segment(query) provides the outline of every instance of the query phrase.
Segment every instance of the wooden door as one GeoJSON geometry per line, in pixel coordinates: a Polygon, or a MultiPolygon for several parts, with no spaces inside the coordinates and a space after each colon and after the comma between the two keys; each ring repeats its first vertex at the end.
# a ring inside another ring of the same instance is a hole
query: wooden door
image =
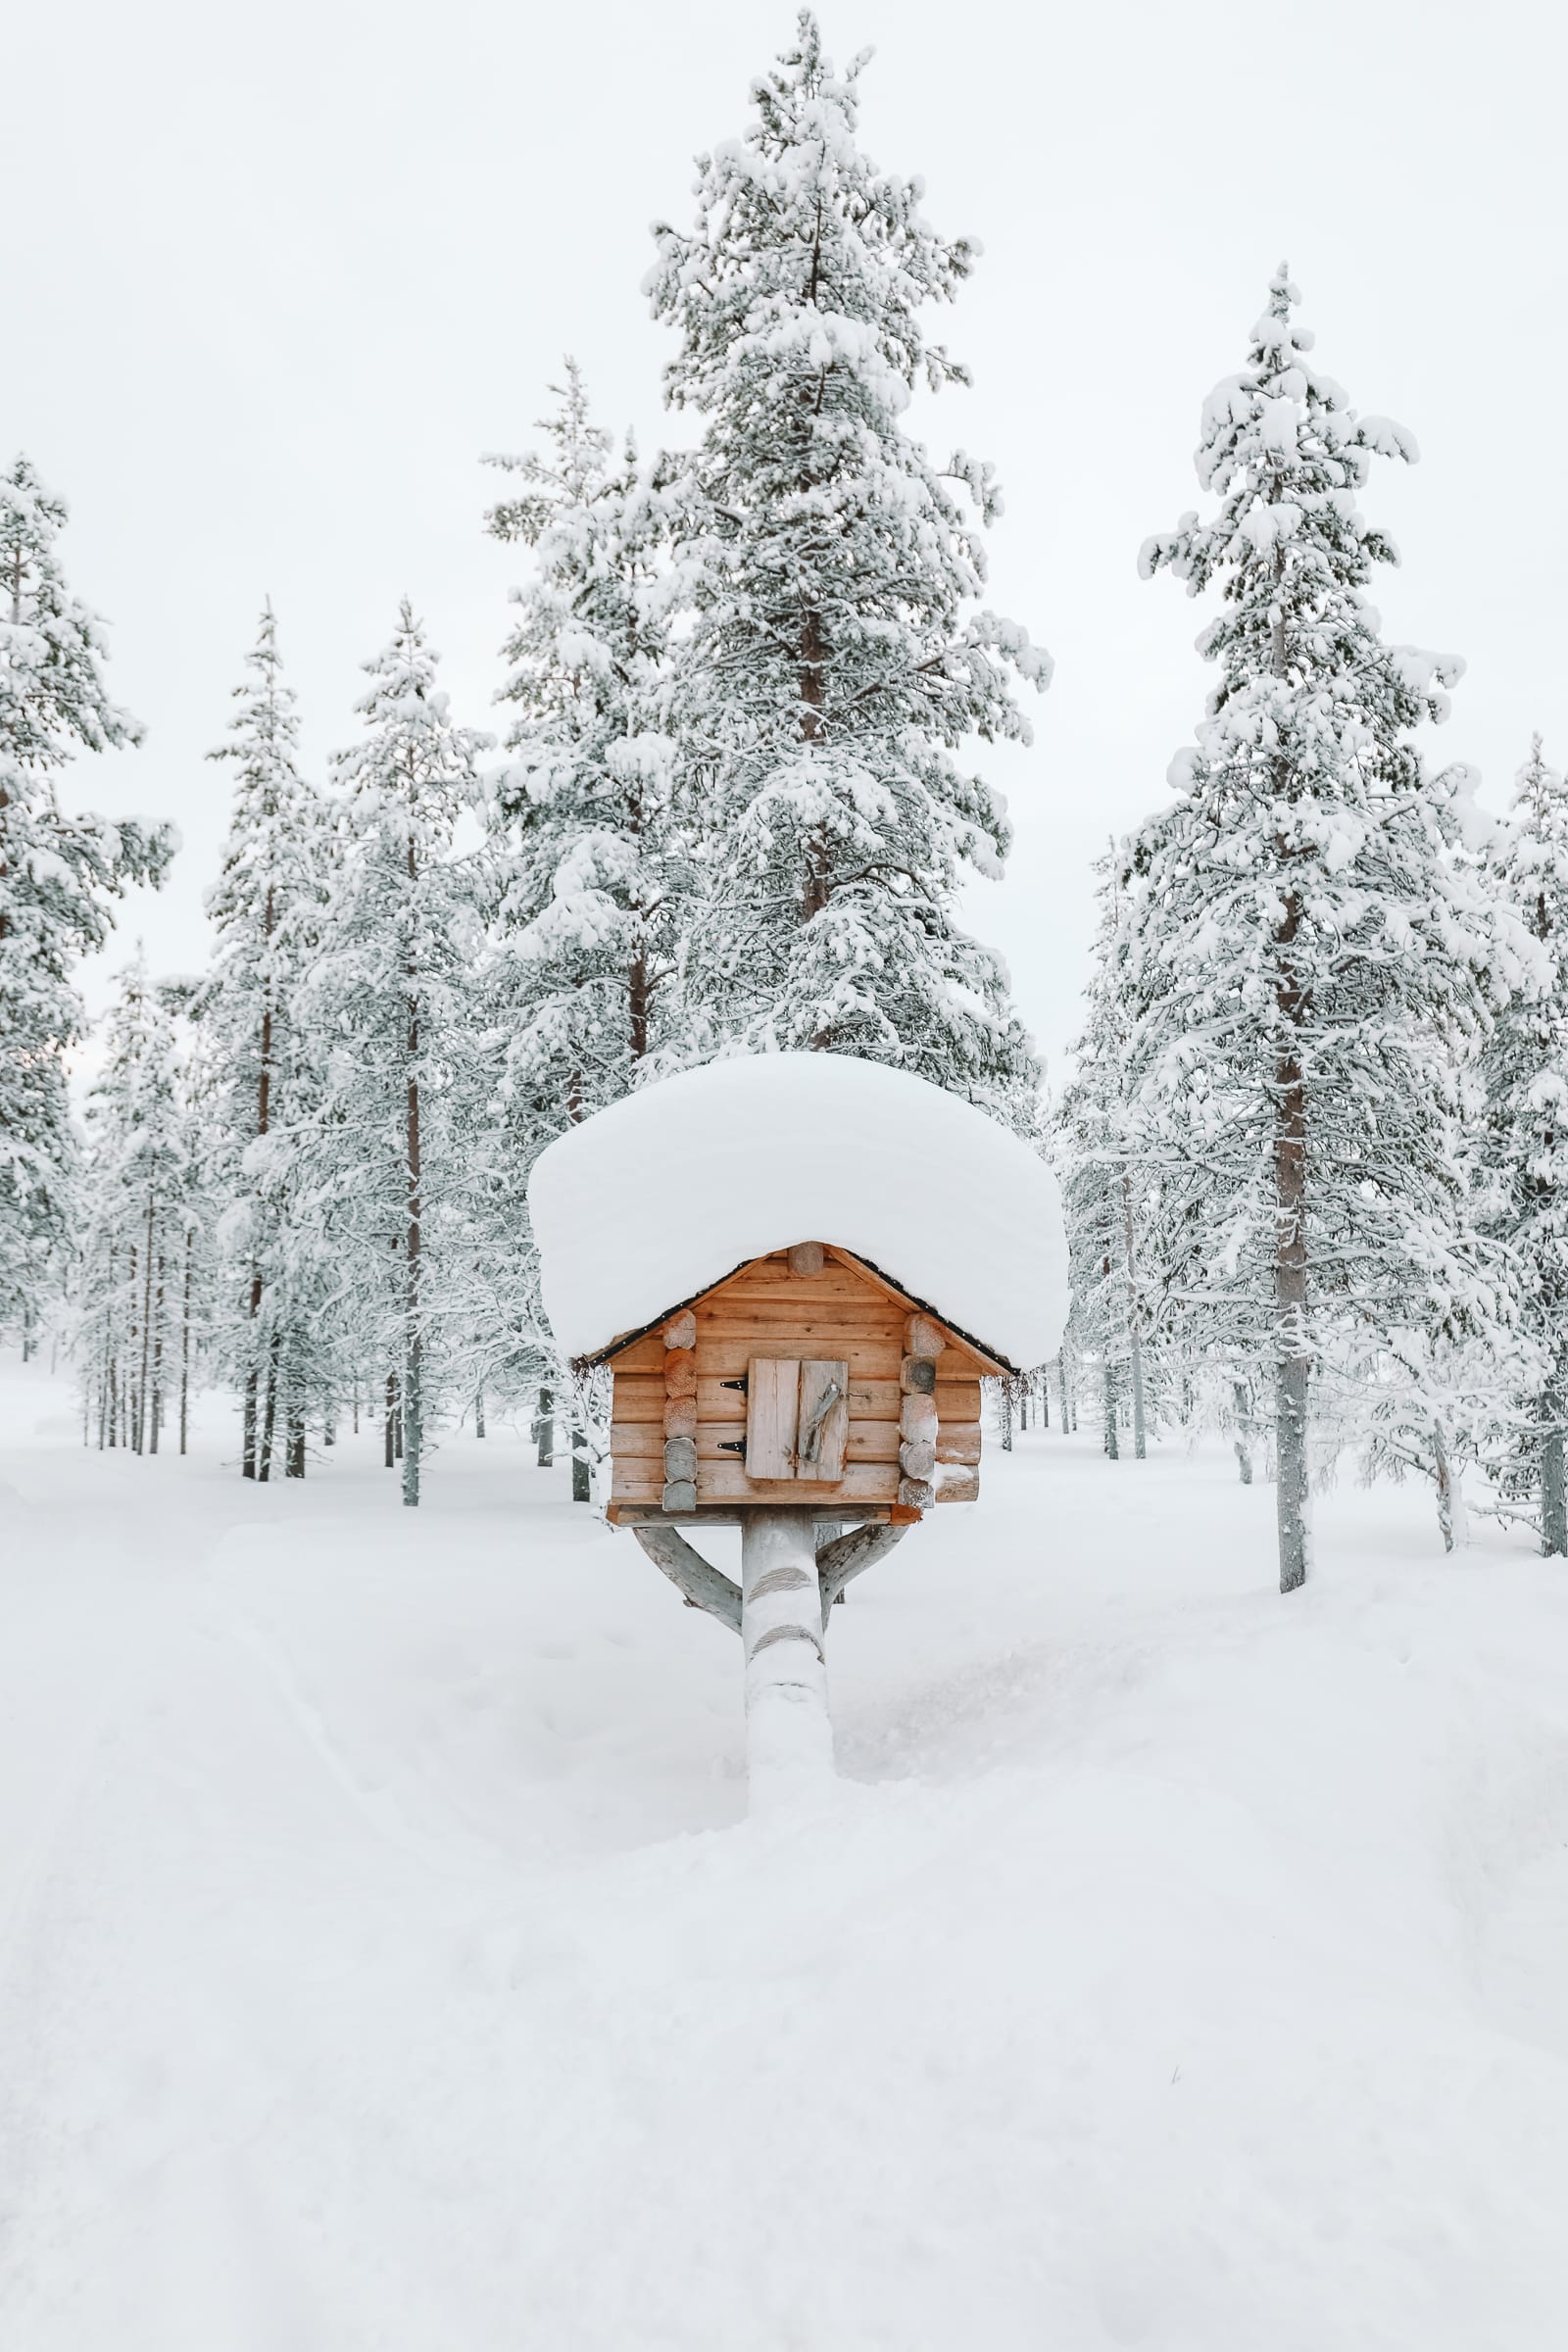
{"type": "Polygon", "coordinates": [[[745,1470],[748,1480],[774,1482],[788,1479],[818,1485],[836,1485],[843,1479],[849,1432],[849,1367],[847,1359],[809,1359],[752,1357],[748,1364],[745,1470]]]}

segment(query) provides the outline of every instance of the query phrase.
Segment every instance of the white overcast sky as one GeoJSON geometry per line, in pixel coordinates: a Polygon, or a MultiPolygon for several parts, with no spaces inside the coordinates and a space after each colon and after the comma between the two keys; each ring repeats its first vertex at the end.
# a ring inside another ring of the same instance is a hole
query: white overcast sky
{"type": "MultiPolygon", "coordinates": [[[[482,538],[483,450],[525,448],[564,351],[581,359],[604,421],[659,439],[666,341],[639,293],[655,216],[689,219],[693,154],[744,126],[748,81],[788,39],[794,12],[780,0],[501,1],[236,0],[12,0],[6,12],[6,365],[0,370],[0,447],[25,449],[74,510],[64,551],[73,584],[113,622],[113,688],[149,725],[141,752],[78,764],[65,786],[72,804],[173,815],[186,840],[169,888],[126,908],[110,970],[140,931],[158,969],[192,969],[207,953],[202,903],[224,824],[225,771],[207,764],[265,593],[272,596],[314,763],[354,735],[359,663],[385,639],[405,590],[426,616],[460,716],[487,725],[516,555],[482,538]]],[[[1468,659],[1442,751],[1477,762],[1498,807],[1534,726],[1568,757],[1561,562],[1565,531],[1563,229],[1568,158],[1560,12],[1543,5],[1321,0],[1312,8],[1107,0],[1084,10],[968,0],[832,0],[820,13],[835,59],[870,43],[861,135],[882,166],[924,174],[931,220],[984,242],[977,277],[937,328],[972,366],[976,385],[921,411],[929,439],[994,459],[1007,506],[993,535],[993,593],[1056,658],[1031,751],[988,756],[1017,823],[1009,880],[973,891],[968,920],[1008,956],[1022,1008],[1054,1064],[1072,1034],[1093,916],[1088,861],[1107,837],[1165,798],[1164,769],[1200,711],[1207,674],[1192,648],[1200,613],[1169,579],[1137,580],[1138,544],[1198,501],[1191,460],[1204,391],[1240,364],[1273,266],[1288,256],[1324,364],[1362,409],[1396,416],[1421,442],[1419,468],[1378,467],[1365,503],[1403,545],[1379,598],[1390,632],[1468,659]]]]}

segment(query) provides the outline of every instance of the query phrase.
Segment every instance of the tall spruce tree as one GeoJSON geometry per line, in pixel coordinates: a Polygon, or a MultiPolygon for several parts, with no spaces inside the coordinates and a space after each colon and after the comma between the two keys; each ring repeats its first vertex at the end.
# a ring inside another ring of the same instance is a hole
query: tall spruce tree
{"type": "Polygon", "coordinates": [[[1312,338],[1291,323],[1298,295],[1282,266],[1241,372],[1220,384],[1205,405],[1197,470],[1217,509],[1145,544],[1142,572],[1170,568],[1194,596],[1218,586],[1223,606],[1198,642],[1220,674],[1195,747],[1172,764],[1180,801],[1135,847],[1129,980],[1137,1005],[1131,1063],[1156,1147],[1200,1171],[1198,1256],[1215,1285],[1246,1292],[1268,1312],[1274,1388],[1281,1589],[1298,1587],[1308,1570],[1308,1409],[1313,1367],[1333,1360],[1335,1331],[1444,1326],[1455,1333],[1486,1313],[1486,1284],[1465,1248],[1455,1052],[1486,1027],[1489,1004],[1529,960],[1518,927],[1494,908],[1472,864],[1448,854],[1463,824],[1467,777],[1429,774],[1409,735],[1423,720],[1444,718],[1460,663],[1385,642],[1363,591],[1375,564],[1396,560],[1391,541],[1363,519],[1358,499],[1373,454],[1414,460],[1410,437],[1386,420],[1360,417],[1309,358],[1312,338]]]}
{"type": "Polygon", "coordinates": [[[1056,1107],[1053,1125],[1056,1158],[1061,1168],[1070,1265],[1072,1344],[1081,1360],[1098,1363],[1102,1388],[1104,1448],[1111,1459],[1120,1456],[1119,1424],[1126,1406],[1136,1459],[1147,1454],[1148,1403],[1146,1318],[1137,1229],[1142,1221],[1144,1179],[1134,1153],[1126,1086],[1128,1009],[1122,972],[1126,952],[1120,924],[1120,859],[1114,847],[1098,864],[1102,906],[1083,1030],[1074,1047],[1074,1072],[1056,1107]]]}
{"type": "Polygon", "coordinates": [[[696,603],[679,696],[680,727],[707,813],[708,908],[693,930],[690,970],[715,1039],[752,1050],[821,1049],[898,1063],[1014,1118],[1031,1121],[1038,1072],[998,957],[957,928],[956,895],[970,873],[999,874],[1010,840],[1003,798],[959,759],[967,739],[1028,741],[1009,672],[1044,687],[1050,663],[1018,626],[977,607],[986,572],[979,529],[1001,510],[990,467],[960,454],[940,470],[905,423],[911,392],[968,380],[921,321],[926,305],[951,301],[974,266],[975,245],[939,236],[921,217],[922,183],[878,171],[857,144],[861,58],[836,75],[810,12],[801,13],[795,45],[752,88],[757,113],[742,137],[700,159],[695,230],[658,226],[659,259],[648,282],[654,310],[680,337],[665,378],[668,401],[701,416],[679,559],[696,603]]]}
{"type": "Polygon", "coordinates": [[[241,1474],[266,1481],[280,1421],[285,1434],[285,1470],[303,1475],[305,1457],[299,1396],[317,1305],[316,1283],[301,1278],[299,1213],[287,1138],[309,1112],[311,1042],[298,1027],[298,990],[316,946],[328,873],[326,814],[320,796],[299,773],[297,699],[285,680],[273,608],[268,600],[238,686],[227,740],[207,756],[232,770],[233,802],[220,873],[206,902],[217,935],[214,964],[198,1007],[222,1064],[215,1110],[224,1150],[229,1208],[222,1229],[232,1294],[224,1351],[242,1402],[241,1474]]]}
{"type": "Polygon", "coordinates": [[[1539,1498],[1543,1550],[1549,1555],[1568,1554],[1568,1477],[1565,1473],[1565,1427],[1568,1423],[1568,783],[1544,759],[1539,734],[1518,775],[1512,816],[1494,858],[1496,883],[1539,944],[1543,964],[1535,987],[1520,992],[1498,1024],[1486,1055],[1487,1107],[1485,1152],[1490,1227],[1508,1248],[1517,1267],[1523,1326],[1542,1351],[1524,1468],[1539,1498]]]}
{"type": "Polygon", "coordinates": [[[492,1379],[574,1393],[574,1491],[585,1500],[593,1415],[582,1388],[556,1359],[538,1298],[536,1257],[522,1205],[531,1159],[564,1126],[616,1100],[683,1040],[678,954],[694,892],[691,830],[669,707],[672,576],[662,466],[641,465],[630,439],[617,457],[609,434],[593,422],[579,368],[568,359],[542,454],[490,460],[517,476],[517,489],[486,516],[492,535],[534,551],[532,575],[514,595],[519,616],[504,650],[510,672],[498,698],[515,712],[489,803],[494,911],[482,989],[483,1016],[495,1050],[479,1066],[490,1096],[470,1121],[489,1140],[487,1239],[473,1321],[488,1337],[480,1369],[492,1379]]]}
{"type": "Polygon", "coordinates": [[[368,730],[362,743],[334,759],[335,779],[343,790],[341,860],[318,956],[301,997],[306,1013],[326,1043],[320,1101],[309,1143],[312,1212],[324,1221],[325,1246],[341,1267],[345,1313],[387,1367],[391,1458],[401,1439],[404,1502],[417,1505],[423,1449],[448,1324],[451,1263],[470,1263],[475,1246],[466,1137],[453,1118],[459,1075],[468,1054],[469,978],[478,935],[472,878],[452,851],[457,818],[477,795],[476,756],[492,739],[454,724],[421,625],[405,600],[391,643],[366,666],[372,688],[358,706],[368,730]]]}
{"type": "Polygon", "coordinates": [[[136,1453],[157,1454],[172,1410],[177,1414],[180,1451],[185,1451],[193,1292],[206,1220],[203,1146],[188,1055],[182,1046],[166,993],[152,986],[141,950],[121,976],[101,1032],[103,1059],[86,1102],[87,1148],[81,1182],[80,1239],[74,1282],[73,1344],[86,1391],[86,1432],[102,1446],[123,1445],[136,1453]]]}
{"type": "Polygon", "coordinates": [[[31,1333],[61,1272],[70,1242],[74,1142],[64,1056],[81,1033],[85,1014],[71,976],[79,957],[102,947],[113,924],[109,904],[134,882],[160,882],[177,841],[172,827],[65,811],[59,804],[57,777],[78,750],[100,751],[140,741],[141,725],[109,698],[102,676],[105,643],[102,622],[69,591],[55,547],[69,511],[23,457],[0,479],[0,1328],[31,1333]]]}

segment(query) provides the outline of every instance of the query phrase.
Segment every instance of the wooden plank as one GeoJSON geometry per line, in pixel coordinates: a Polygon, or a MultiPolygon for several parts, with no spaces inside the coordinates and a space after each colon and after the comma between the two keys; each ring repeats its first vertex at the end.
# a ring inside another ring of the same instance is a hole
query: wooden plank
{"type": "Polygon", "coordinates": [[[661,1422],[665,1404],[665,1392],[662,1363],[659,1377],[626,1375],[616,1370],[612,1392],[612,1419],[626,1422],[661,1422]]]}
{"type": "Polygon", "coordinates": [[[941,1423],[976,1423],[980,1420],[982,1407],[982,1392],[978,1381],[954,1381],[939,1379],[934,1396],[941,1423]]]}
{"type": "MultiPolygon", "coordinates": [[[[852,1373],[849,1389],[849,1416],[852,1421],[887,1421],[896,1425],[901,1399],[897,1382],[857,1380],[852,1373]]],[[[740,1391],[725,1387],[720,1380],[706,1377],[706,1369],[699,1377],[697,1403],[699,1421],[704,1424],[740,1423],[746,1419],[746,1398],[740,1391]]],[[[621,1413],[617,1390],[615,1418],[630,1420],[646,1417],[639,1412],[621,1413]]],[[[973,1410],[978,1413],[978,1397],[973,1410]]]]}
{"type": "MultiPolygon", "coordinates": [[[[702,1383],[745,1374],[753,1358],[799,1358],[802,1349],[786,1341],[705,1334],[700,1329],[698,1354],[702,1383]]],[[[852,1381],[865,1379],[892,1383],[896,1388],[901,1350],[896,1341],[855,1341],[836,1346],[831,1352],[849,1362],[852,1381]]]]}
{"type": "Polygon", "coordinates": [[[645,1459],[662,1464],[664,1438],[662,1430],[658,1424],[613,1422],[611,1429],[610,1449],[613,1459],[645,1459]]]}
{"type": "MultiPolygon", "coordinates": [[[[901,1441],[896,1421],[866,1421],[851,1419],[848,1424],[845,1460],[879,1462],[896,1461],[901,1441]]],[[[710,1422],[699,1419],[697,1435],[699,1460],[740,1462],[742,1457],[725,1449],[741,1436],[742,1424],[734,1420],[710,1422]]],[[[658,1432],[646,1432],[657,1443],[658,1432]]]]}
{"type": "Polygon", "coordinates": [[[820,1304],[827,1301],[867,1302],[878,1306],[890,1303],[861,1278],[845,1269],[828,1266],[816,1277],[804,1278],[793,1275],[782,1262],[757,1261],[704,1296],[698,1310],[741,1298],[778,1301],[786,1298],[809,1298],[820,1304]]]}
{"type": "Polygon", "coordinates": [[[663,1485],[662,1444],[658,1456],[653,1458],[631,1459],[612,1457],[612,1499],[659,1504],[663,1485]]]}
{"type": "Polygon", "coordinates": [[[798,1358],[755,1359],[750,1366],[747,1404],[745,1474],[755,1481],[776,1482],[794,1479],[802,1366],[798,1358]]]}
{"type": "Polygon", "coordinates": [[[716,1293],[700,1302],[695,1314],[699,1324],[757,1322],[776,1326],[801,1317],[903,1332],[906,1321],[895,1308],[868,1292],[856,1296],[834,1297],[817,1283],[799,1284],[787,1292],[770,1289],[747,1293],[716,1293]]]}
{"type": "Polygon", "coordinates": [[[836,1482],[844,1467],[849,1421],[847,1361],[840,1359],[803,1359],[801,1368],[796,1469],[796,1477],[836,1482]]]}
{"type": "Polygon", "coordinates": [[[642,1373],[662,1373],[664,1350],[662,1340],[657,1332],[640,1339],[616,1354],[612,1360],[612,1367],[617,1377],[623,1372],[642,1373]]]}
{"type": "Polygon", "coordinates": [[[956,1464],[978,1464],[982,1457],[982,1430],[978,1424],[941,1424],[936,1443],[936,1458],[939,1462],[956,1464]]]}
{"type": "Polygon", "coordinates": [[[698,1501],[805,1502],[819,1496],[823,1502],[895,1501],[900,1476],[897,1463],[847,1463],[842,1479],[829,1487],[800,1480],[757,1481],[749,1478],[738,1457],[728,1456],[722,1462],[698,1461],[698,1501]]]}
{"type": "MultiPolygon", "coordinates": [[[[749,1515],[747,1505],[731,1503],[700,1505],[689,1513],[664,1514],[658,1503],[611,1501],[604,1510],[607,1523],[617,1527],[665,1522],[708,1527],[744,1525],[749,1515]]],[[[899,1518],[898,1505],[859,1502],[834,1510],[835,1519],[850,1526],[886,1524],[899,1518]]],[[[808,1501],[801,1505],[802,1510],[815,1513],[821,1505],[808,1501]]],[[[919,1513],[904,1512],[903,1520],[918,1519],[919,1513]]]]}

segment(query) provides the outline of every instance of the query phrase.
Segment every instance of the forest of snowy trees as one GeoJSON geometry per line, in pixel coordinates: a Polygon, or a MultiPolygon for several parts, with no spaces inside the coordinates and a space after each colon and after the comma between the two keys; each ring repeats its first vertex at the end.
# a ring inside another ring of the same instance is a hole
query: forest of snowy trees
{"type": "Polygon", "coordinates": [[[62,777],[140,728],[107,694],[102,628],[61,568],[65,505],[20,458],[0,481],[0,1330],[72,1352],[90,1446],[181,1449],[197,1386],[232,1393],[236,1476],[302,1478],[343,1430],[373,1424],[412,1506],[442,1427],[503,1411],[567,1427],[584,1499],[599,1404],[551,1344],[523,1202],[530,1164],[556,1134],[632,1089],[717,1054],[813,1050],[903,1066],[977,1102],[1055,1161],[1067,1200],[1075,1303],[1061,1356],[998,1396],[998,1411],[1097,1428],[1118,1462],[1215,1430],[1278,1495],[1281,1585],[1306,1576],[1310,1489],[1339,1465],[1428,1480],[1450,1546],[1470,1506],[1530,1522],[1547,1552],[1568,1552],[1568,786],[1534,739],[1506,821],[1479,809],[1472,772],[1429,763],[1414,733],[1445,715],[1461,662],[1386,642],[1367,588],[1396,551],[1362,507],[1375,458],[1414,461],[1408,433],[1357,409],[1316,363],[1285,270],[1201,416],[1200,512],[1147,542],[1141,562],[1204,600],[1213,689],[1157,815],[1105,850],[1082,1033],[1067,1082],[1049,1090],[999,958],[956,920],[964,881],[1004,870],[1009,822],[973,747],[1024,740],[1051,663],[1021,625],[987,609],[984,534],[1002,509],[991,466],[960,451],[940,463],[907,427],[910,395],[966,379],[928,318],[961,292],[976,251],[926,223],[921,182],[881,172],[858,145],[859,65],[836,74],[807,14],[790,50],[757,84],[745,132],[702,159],[691,226],[660,225],[646,293],[669,339],[665,399],[691,425],[687,447],[646,456],[603,427],[569,360],[531,454],[488,460],[505,477],[483,526],[519,555],[490,734],[453,716],[416,599],[394,610],[326,774],[304,772],[283,616],[265,604],[211,756],[232,796],[204,974],[162,980],[129,958],[74,1102],[85,1020],[72,970],[109,937],[116,898],[168,872],[172,829],[69,813],[62,777]]]}

